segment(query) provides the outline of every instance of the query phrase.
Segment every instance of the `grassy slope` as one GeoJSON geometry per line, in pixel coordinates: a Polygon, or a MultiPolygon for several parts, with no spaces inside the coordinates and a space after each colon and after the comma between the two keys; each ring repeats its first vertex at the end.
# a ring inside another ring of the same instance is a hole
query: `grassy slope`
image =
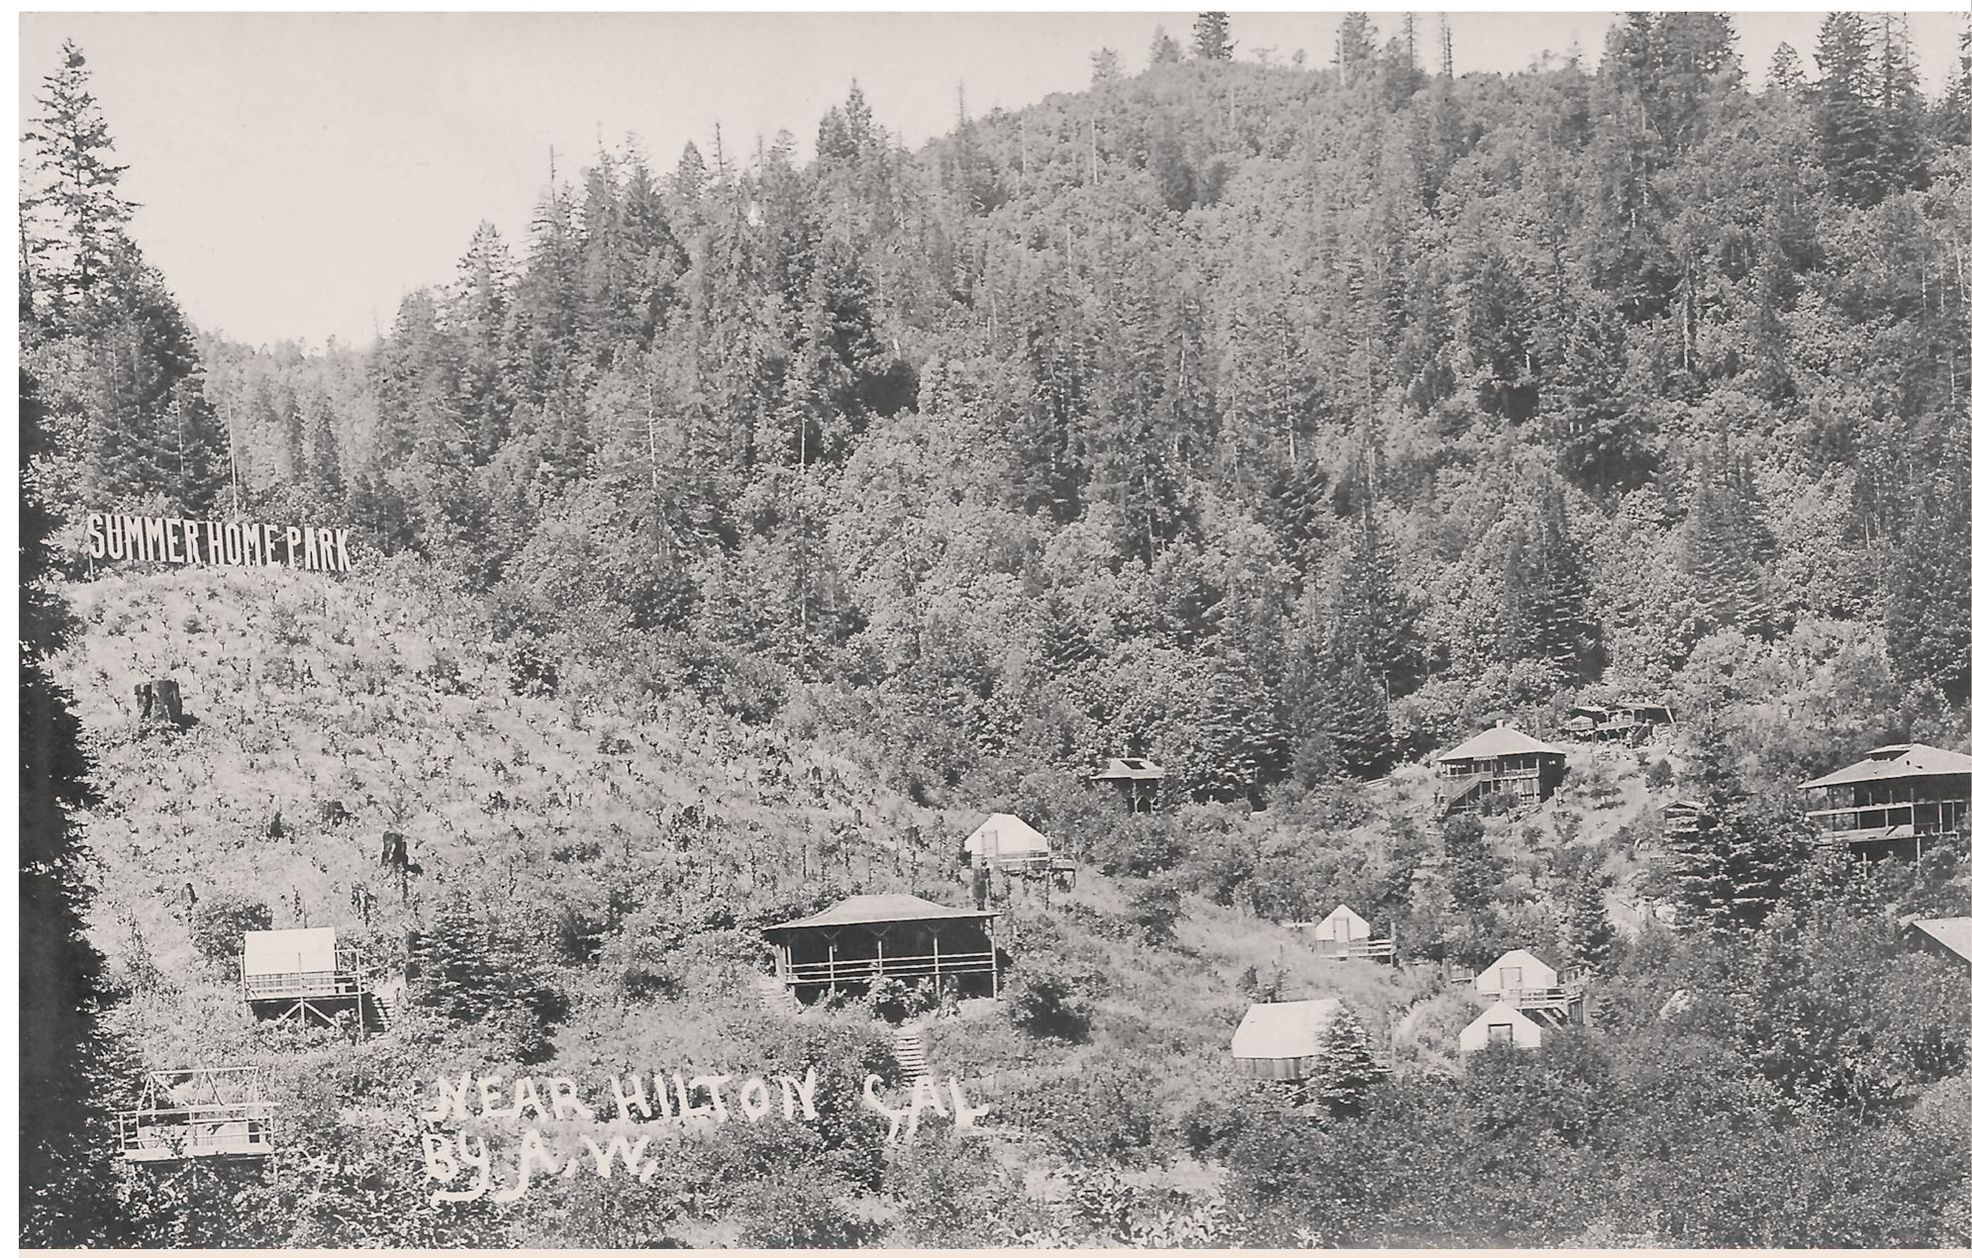
{"type": "MultiPolygon", "coordinates": [[[[229,982],[194,954],[177,891],[242,891],[269,901],[278,926],[336,924],[391,961],[452,886],[490,903],[568,903],[599,909],[611,885],[632,885],[656,915],[715,894],[761,906],[804,893],[913,889],[960,903],[964,887],[950,859],[973,816],[924,810],[879,787],[848,755],[746,731],[685,704],[635,713],[593,711],[572,700],[515,697],[481,622],[428,590],[410,568],[331,579],[304,573],[203,571],[108,576],[72,591],[85,630],[60,662],[97,756],[105,803],[86,820],[102,889],[91,930],[121,975],[156,974],[115,1015],[152,1065],[265,1058],[282,1050],[249,1022],[229,982]],[[175,677],[198,724],[187,732],[138,734],[129,693],[139,680],[175,677]],[[404,832],[422,869],[403,904],[375,858],[383,829],[404,832]],[[784,754],[797,780],[814,763],[844,783],[819,802],[803,787],[757,786],[784,754]],[[661,825],[667,807],[705,803],[713,828],[683,851],[661,825]],[[333,827],[317,819],[323,802],[341,800],[355,820],[333,827]],[[377,897],[367,928],[350,897],[359,886],[377,897]],[[457,685],[433,680],[441,656],[456,665],[457,685]],[[278,807],[287,836],[270,839],[267,824],[278,807]],[[604,738],[627,740],[629,754],[604,754],[604,738]],[[288,670],[302,665],[315,680],[297,684],[288,670]]],[[[1231,1079],[1225,1046],[1246,1004],[1235,983],[1246,969],[1282,973],[1285,997],[1345,996],[1379,1037],[1439,984],[1433,975],[1316,959],[1290,931],[1191,896],[1175,944],[1151,949],[1106,926],[1125,905],[1125,887],[1089,870],[1046,908],[1024,887],[1006,907],[1014,926],[1048,915],[1071,947],[1109,977],[1088,1042],[1035,1044],[986,1005],[930,1029],[935,1069],[1051,1080],[1112,1057],[1149,1071],[1173,1113],[1231,1079]]],[[[551,1071],[594,1080],[623,1069],[747,1064],[749,1028],[797,1015],[734,972],[661,1003],[618,1000],[606,967],[562,973],[577,1006],[558,1033],[551,1071]]],[[[1633,758],[1615,774],[1617,803],[1585,811],[1584,842],[1604,837],[1645,803],[1633,758]]],[[[1378,806],[1428,820],[1430,779],[1414,766],[1371,788],[1378,806]]],[[[1494,827],[1504,835],[1551,829],[1568,794],[1524,824],[1494,827]]],[[[1404,1057],[1445,1065],[1442,1026],[1404,1057]]],[[[1460,998],[1441,993],[1431,1024],[1450,1022],[1460,998]]]]}

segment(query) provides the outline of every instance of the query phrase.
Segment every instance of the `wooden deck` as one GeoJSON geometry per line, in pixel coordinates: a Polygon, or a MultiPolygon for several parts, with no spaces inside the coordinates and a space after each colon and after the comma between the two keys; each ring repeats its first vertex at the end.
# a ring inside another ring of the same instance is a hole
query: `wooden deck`
{"type": "Polygon", "coordinates": [[[231,1104],[198,1105],[181,1108],[146,1108],[117,1113],[119,1151],[130,1162],[159,1162],[208,1157],[269,1157],[274,1151],[272,1136],[273,1105],[268,1102],[246,1102],[231,1104]]]}
{"type": "Polygon", "coordinates": [[[925,978],[995,973],[995,954],[991,951],[859,958],[839,958],[823,961],[783,964],[780,975],[782,982],[790,986],[829,986],[869,983],[878,978],[909,980],[925,978]]]}

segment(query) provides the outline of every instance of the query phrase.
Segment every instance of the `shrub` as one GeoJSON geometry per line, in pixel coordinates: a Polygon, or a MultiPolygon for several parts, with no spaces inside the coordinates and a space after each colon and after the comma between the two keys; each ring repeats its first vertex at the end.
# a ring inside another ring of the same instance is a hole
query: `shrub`
{"type": "Polygon", "coordinates": [[[213,964],[228,963],[237,958],[242,950],[243,937],[247,932],[269,930],[273,924],[271,910],[264,902],[235,893],[214,894],[195,907],[191,915],[189,931],[193,945],[200,955],[213,964]]]}
{"type": "Polygon", "coordinates": [[[745,1218],[738,1237],[740,1246],[752,1248],[854,1248],[873,1243],[879,1231],[874,1224],[851,1213],[842,1199],[849,1186],[837,1177],[811,1166],[794,1166],[770,1181],[758,1184],[745,1196],[745,1218]]]}
{"type": "Polygon", "coordinates": [[[1077,1041],[1087,1038],[1094,1010],[1090,995],[1093,976],[1053,958],[1024,958],[1004,990],[1002,1001],[1012,1025],[1035,1036],[1077,1041]]]}
{"type": "Polygon", "coordinates": [[[1175,938],[1176,926],[1183,914],[1182,893],[1176,881],[1145,882],[1130,893],[1127,920],[1141,939],[1154,946],[1166,945],[1175,938]]]}

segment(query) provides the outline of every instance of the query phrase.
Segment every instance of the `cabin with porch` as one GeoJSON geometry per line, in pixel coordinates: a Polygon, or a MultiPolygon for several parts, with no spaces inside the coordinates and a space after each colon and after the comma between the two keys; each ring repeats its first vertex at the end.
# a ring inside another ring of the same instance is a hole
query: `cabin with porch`
{"type": "Polygon", "coordinates": [[[1820,842],[1843,847],[1866,859],[1894,856],[1921,856],[1927,840],[1963,827],[1972,795],[1972,756],[1923,744],[1903,743],[1876,748],[1863,760],[1800,785],[1807,803],[1806,816],[1820,833],[1820,842]]]}
{"type": "Polygon", "coordinates": [[[1310,1077],[1323,1050],[1324,1034],[1343,1006],[1338,998],[1261,1003],[1250,1006],[1234,1034],[1231,1047],[1235,1071],[1240,1078],[1269,1081],[1299,1081],[1310,1077]]]}
{"type": "Polygon", "coordinates": [[[1164,767],[1144,758],[1109,758],[1104,768],[1091,773],[1091,780],[1110,784],[1124,800],[1131,813],[1147,812],[1153,809],[1166,774],[1164,767]]]}
{"type": "Polygon", "coordinates": [[[771,926],[762,931],[775,953],[776,976],[798,999],[807,1000],[831,990],[861,991],[879,977],[930,985],[935,994],[998,996],[999,949],[994,925],[997,914],[991,910],[951,908],[909,894],[854,895],[819,913],[771,926]]]}
{"type": "Polygon", "coordinates": [[[1045,871],[1053,867],[1052,843],[1048,838],[1016,816],[996,812],[985,819],[964,841],[963,850],[973,867],[993,868],[1009,872],[1045,871]]]}
{"type": "Polygon", "coordinates": [[[1579,704],[1571,708],[1563,727],[1571,737],[1584,741],[1620,741],[1633,746],[1647,742],[1662,729],[1676,727],[1668,706],[1626,699],[1606,705],[1579,704]]]}
{"type": "Polygon", "coordinates": [[[1463,1056],[1491,1047],[1508,1047],[1520,1049],[1538,1049],[1555,1024],[1531,1016],[1504,999],[1490,1005],[1461,1030],[1459,1036],[1459,1051],[1463,1056]]]}
{"type": "Polygon", "coordinates": [[[1377,938],[1370,922],[1345,904],[1338,907],[1310,929],[1309,945],[1319,956],[1346,959],[1371,958],[1388,960],[1394,955],[1394,941],[1389,937],[1377,938]]]}
{"type": "Polygon", "coordinates": [[[1937,957],[1962,970],[1972,971],[1972,917],[1913,920],[1904,927],[1901,938],[1908,949],[1937,957]]]}
{"type": "Polygon", "coordinates": [[[1579,977],[1554,966],[1531,950],[1513,948],[1472,979],[1474,993],[1481,1000],[1506,1004],[1523,1013],[1550,1022],[1583,1022],[1585,1013],[1586,982],[1579,977]]]}
{"type": "Polygon", "coordinates": [[[253,1159],[273,1154],[273,1104],[261,1098],[256,1069],[244,1065],[151,1071],[146,1073],[137,1107],[116,1114],[119,1150],[125,1161],[141,1164],[174,1163],[201,1158],[253,1159]]]}
{"type": "Polygon", "coordinates": [[[1506,795],[1515,807],[1536,805],[1550,798],[1560,783],[1566,767],[1566,753],[1502,723],[1437,756],[1435,800],[1439,814],[1445,816],[1475,808],[1488,795],[1506,795]]]}
{"type": "Polygon", "coordinates": [[[341,1015],[353,1014],[359,1033],[371,1028],[386,1029],[391,1012],[378,993],[375,974],[360,949],[339,942],[335,927],[246,932],[240,962],[242,998],[256,1018],[275,1021],[292,1020],[305,1025],[337,1026],[341,1015]]]}

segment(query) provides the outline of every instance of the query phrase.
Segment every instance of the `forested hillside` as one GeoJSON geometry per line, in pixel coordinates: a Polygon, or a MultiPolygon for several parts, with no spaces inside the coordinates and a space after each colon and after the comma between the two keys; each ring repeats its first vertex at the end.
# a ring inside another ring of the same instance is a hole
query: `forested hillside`
{"type": "MultiPolygon", "coordinates": [[[[974,118],[909,151],[854,89],[798,161],[792,137],[659,159],[626,144],[544,191],[525,241],[480,227],[446,287],[411,294],[372,347],[244,346],[193,330],[127,235],[112,143],[76,49],[43,88],[22,228],[23,361],[57,568],[82,616],[78,645],[51,626],[35,649],[74,701],[108,806],[65,800],[105,900],[92,914],[113,1057],[305,1052],[283,1096],[331,1116],[301,1135],[317,1196],[145,1202],[117,1226],[196,1243],[747,1243],[1968,1244],[1964,979],[1896,949],[1900,918],[1967,912],[1962,836],[1873,875],[1812,849],[1794,787],[1890,741],[1966,748],[1972,676],[1971,46],[1913,49],[1890,17],[1829,14],[1813,50],[1783,49],[1751,92],[1728,18],[1680,12],[1619,22],[1594,69],[1563,59],[1517,75],[1454,75],[1453,55],[1352,15],[1322,69],[1240,60],[1222,14],[1201,17],[1189,50],[1161,37],[1139,72],[1099,49],[1089,89],[974,118]],[[681,1156],[655,1187],[553,1186],[562,1233],[532,1215],[431,1208],[389,1088],[432,1062],[604,1072],[639,1052],[887,1063],[862,1011],[791,1012],[761,995],[758,926],[860,889],[965,897],[952,857],[972,818],[1013,810],[1084,862],[1084,883],[1022,916],[1012,999],[932,1033],[951,1070],[1018,1071],[982,1160],[965,1140],[892,1160],[826,1124],[816,1147],[728,1135],[716,1164],[681,1156]],[[245,921],[356,923],[382,957],[410,960],[409,930],[475,939],[513,1016],[481,1022],[446,991],[413,991],[405,1022],[376,1043],[274,1043],[248,1027],[196,939],[181,883],[245,921]],[[1533,815],[1438,824],[1422,761],[1499,718],[1553,738],[1570,704],[1616,697],[1667,704],[1677,737],[1641,753],[1573,751],[1567,787],[1533,815]],[[358,573],[86,575],[78,513],[113,510],[349,525],[358,573]],[[1344,994],[1393,1073],[1309,1114],[1236,1092],[1222,1050],[1247,998],[1344,994]],[[1536,943],[1597,975],[1596,1026],[1543,1053],[1451,1068],[1467,1002],[1443,974],[1536,943]],[[1282,928],[1346,902],[1396,934],[1412,967],[1318,963],[1282,928]],[[153,747],[115,707],[136,680],[179,674],[202,724],[153,747]],[[1129,753],[1169,767],[1161,811],[1131,818],[1084,781],[1099,758],[1129,753]],[[1674,797],[1700,800],[1721,822],[1703,842],[1639,872],[1674,797]],[[423,882],[379,889],[370,849],[385,826],[413,837],[423,882]],[[667,809],[689,803],[718,816],[712,841],[680,848],[667,809]],[[1611,909],[1654,895],[1678,923],[1612,929],[1611,909]],[[1917,62],[1950,65],[1936,100],[1917,90],[1917,62]],[[806,765],[833,772],[840,798],[807,796],[806,765]],[[331,798],[355,811],[355,833],[315,822],[331,798]]],[[[124,1238],[67,1203],[38,1215],[44,1236],[124,1238]]]]}

